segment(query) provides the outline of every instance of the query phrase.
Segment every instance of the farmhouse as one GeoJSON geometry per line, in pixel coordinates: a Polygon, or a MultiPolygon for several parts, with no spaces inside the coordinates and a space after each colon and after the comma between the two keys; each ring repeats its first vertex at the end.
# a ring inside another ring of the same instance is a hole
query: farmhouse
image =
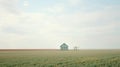
{"type": "Polygon", "coordinates": [[[61,50],[68,50],[68,45],[65,43],[63,43],[60,47],[61,50]]]}

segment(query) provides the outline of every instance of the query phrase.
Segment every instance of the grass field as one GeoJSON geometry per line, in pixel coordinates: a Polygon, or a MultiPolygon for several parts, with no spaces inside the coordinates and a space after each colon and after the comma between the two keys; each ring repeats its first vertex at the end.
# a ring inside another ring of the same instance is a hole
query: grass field
{"type": "Polygon", "coordinates": [[[71,51],[73,50],[68,51],[52,50],[0,50],[0,67],[120,67],[120,50],[85,50],[71,51]]]}

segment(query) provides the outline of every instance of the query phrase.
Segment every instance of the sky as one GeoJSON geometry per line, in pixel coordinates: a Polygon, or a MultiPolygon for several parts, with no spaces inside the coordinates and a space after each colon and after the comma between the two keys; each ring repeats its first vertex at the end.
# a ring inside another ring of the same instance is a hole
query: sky
{"type": "Polygon", "coordinates": [[[120,0],[0,0],[0,49],[59,49],[59,48],[62,43],[66,43],[69,47],[71,49],[76,46],[80,49],[120,49],[120,0]]]}

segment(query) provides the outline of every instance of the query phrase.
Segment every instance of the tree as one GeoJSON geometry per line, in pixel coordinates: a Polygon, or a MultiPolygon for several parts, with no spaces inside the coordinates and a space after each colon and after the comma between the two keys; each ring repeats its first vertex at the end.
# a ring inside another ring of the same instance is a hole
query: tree
{"type": "Polygon", "coordinates": [[[76,47],[75,45],[74,50],[77,51],[78,49],[77,45],[76,47]]]}

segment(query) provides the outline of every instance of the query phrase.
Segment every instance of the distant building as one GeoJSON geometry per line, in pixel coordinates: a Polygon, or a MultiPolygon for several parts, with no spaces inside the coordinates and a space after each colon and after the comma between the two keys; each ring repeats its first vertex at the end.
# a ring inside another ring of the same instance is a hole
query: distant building
{"type": "Polygon", "coordinates": [[[63,43],[60,47],[61,50],[68,50],[68,45],[65,43],[63,43]]]}

